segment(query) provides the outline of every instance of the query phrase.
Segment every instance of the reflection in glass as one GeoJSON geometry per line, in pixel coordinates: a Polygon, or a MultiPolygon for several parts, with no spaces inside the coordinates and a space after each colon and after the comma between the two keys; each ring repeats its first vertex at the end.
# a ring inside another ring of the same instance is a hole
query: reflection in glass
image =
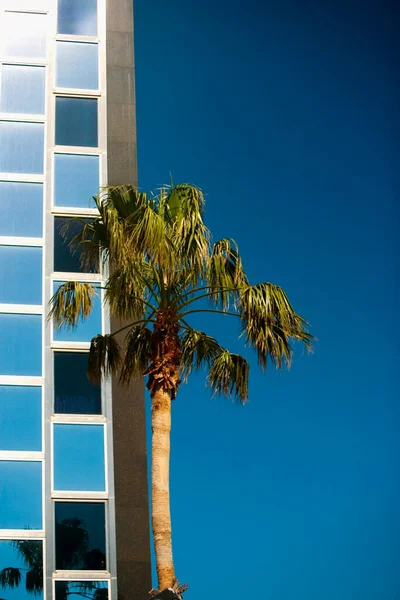
{"type": "Polygon", "coordinates": [[[0,375],[42,376],[42,315],[0,314],[0,375]]]}
{"type": "Polygon", "coordinates": [[[37,461],[16,461],[2,460],[0,463],[0,529],[42,529],[42,463],[37,461]]]}
{"type": "Polygon", "coordinates": [[[55,525],[56,569],[101,570],[106,570],[107,566],[106,561],[105,510],[105,503],[83,502],[55,502],[55,525]]]}
{"type": "Polygon", "coordinates": [[[40,305],[42,302],[42,249],[37,247],[7,246],[0,246],[0,265],[2,265],[0,272],[0,303],[11,304],[35,304],[40,305]]]}
{"type": "Polygon", "coordinates": [[[33,13],[5,12],[2,18],[4,19],[5,43],[5,56],[14,58],[23,57],[29,59],[39,59],[46,58],[47,17],[45,14],[33,13]]]}
{"type": "Polygon", "coordinates": [[[74,414],[101,414],[101,390],[100,385],[95,385],[91,383],[87,376],[88,362],[88,354],[76,352],[54,352],[54,379],[55,401],[55,413],[74,414]],[[73,373],[74,377],[69,376],[73,373]]]}
{"type": "Polygon", "coordinates": [[[55,600],[80,600],[81,598],[85,598],[89,600],[108,600],[108,583],[104,581],[91,581],[84,580],[80,581],[55,581],[55,600]]]}
{"type": "Polygon", "coordinates": [[[43,184],[37,183],[28,183],[0,181],[0,203],[2,210],[0,222],[0,235],[9,236],[42,237],[43,188],[43,184]]]}
{"type": "Polygon", "coordinates": [[[58,0],[58,33],[65,34],[93,36],[97,36],[97,0],[58,0]]]}
{"type": "Polygon", "coordinates": [[[40,123],[17,122],[11,121],[0,121],[0,172],[9,173],[43,174],[44,154],[44,124],[40,123]]]}
{"type": "Polygon", "coordinates": [[[5,64],[2,66],[1,87],[1,94],[0,109],[2,112],[31,114],[44,114],[45,98],[45,68],[37,66],[9,65],[5,64]]]}
{"type": "Polygon", "coordinates": [[[59,41],[56,44],[56,87],[82,89],[98,89],[98,45],[91,43],[59,41]]]}
{"type": "MultiPolygon", "coordinates": [[[[92,312],[86,320],[81,320],[76,328],[68,330],[65,326],[59,329],[54,328],[53,336],[55,341],[89,342],[96,335],[101,332],[102,327],[101,324],[101,304],[100,291],[97,287],[97,295],[93,297],[93,305],[92,312]]],[[[54,292],[63,283],[61,282],[54,282],[54,292]]]]}
{"type": "Polygon", "coordinates": [[[104,437],[104,425],[80,424],[54,424],[54,489],[66,491],[105,491],[104,437]]]}
{"type": "Polygon", "coordinates": [[[33,597],[39,600],[43,599],[43,553],[42,542],[38,540],[25,539],[27,540],[0,540],[0,595],[7,600],[26,600],[33,597]]]}
{"type": "Polygon", "coordinates": [[[56,97],[56,122],[55,145],[74,146],[97,147],[98,143],[98,126],[97,99],[87,98],[65,97],[56,97]]]}
{"type": "Polygon", "coordinates": [[[86,208],[94,208],[95,204],[91,197],[98,194],[99,186],[99,157],[97,156],[66,154],[55,154],[55,159],[54,170],[55,168],[54,183],[55,187],[54,194],[54,201],[56,206],[86,208]]]}
{"type": "Polygon", "coordinates": [[[18,386],[6,386],[0,385],[0,450],[5,451],[40,451],[42,447],[42,391],[40,387],[18,386]]]}
{"type": "Polygon", "coordinates": [[[54,222],[54,271],[61,272],[96,272],[95,265],[82,265],[80,255],[80,247],[74,248],[70,246],[71,242],[77,235],[81,233],[85,224],[92,220],[79,218],[74,220],[69,217],[55,217],[54,222]]]}

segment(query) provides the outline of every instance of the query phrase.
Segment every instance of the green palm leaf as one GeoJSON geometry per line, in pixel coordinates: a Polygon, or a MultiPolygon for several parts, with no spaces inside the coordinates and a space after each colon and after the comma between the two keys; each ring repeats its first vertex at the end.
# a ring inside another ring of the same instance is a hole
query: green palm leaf
{"type": "Polygon", "coordinates": [[[57,328],[67,327],[69,329],[76,327],[80,320],[86,319],[92,311],[93,305],[93,298],[97,293],[94,287],[87,283],[71,281],[60,285],[50,300],[51,309],[48,316],[48,320],[52,320],[57,328]]]}
{"type": "Polygon", "coordinates": [[[89,353],[88,368],[88,376],[90,380],[96,383],[100,380],[102,376],[107,376],[111,373],[116,373],[121,361],[121,357],[120,346],[114,337],[108,334],[104,335],[99,334],[93,338],[92,337],[89,353]]]}
{"type": "Polygon", "coordinates": [[[249,365],[245,358],[239,355],[230,353],[224,349],[214,360],[209,371],[208,380],[210,386],[215,394],[221,394],[227,397],[235,397],[240,403],[244,404],[248,398],[248,387],[249,365]]]}
{"type": "Polygon", "coordinates": [[[122,383],[128,383],[132,377],[139,377],[143,376],[149,366],[152,353],[152,331],[144,326],[134,326],[129,332],[126,337],[126,348],[122,363],[120,378],[122,383]]]}
{"type": "Polygon", "coordinates": [[[273,363],[280,369],[285,362],[289,367],[292,359],[292,350],[290,346],[290,339],[302,341],[308,351],[311,351],[313,336],[307,332],[307,322],[294,311],[284,291],[279,287],[268,282],[256,285],[243,287],[240,291],[239,306],[243,333],[246,337],[246,341],[256,349],[261,367],[266,367],[268,357],[270,357],[273,363]]]}
{"type": "Polygon", "coordinates": [[[187,329],[181,340],[181,348],[182,352],[181,361],[183,378],[187,379],[193,369],[198,370],[204,366],[210,367],[212,362],[223,350],[216,340],[203,332],[192,329],[187,329]]]}
{"type": "Polygon", "coordinates": [[[247,278],[244,272],[241,258],[239,254],[237,245],[235,241],[231,239],[226,238],[214,243],[207,267],[207,281],[210,287],[212,301],[223,308],[228,308],[231,300],[235,301],[238,295],[238,292],[241,287],[248,284],[247,278]]]}

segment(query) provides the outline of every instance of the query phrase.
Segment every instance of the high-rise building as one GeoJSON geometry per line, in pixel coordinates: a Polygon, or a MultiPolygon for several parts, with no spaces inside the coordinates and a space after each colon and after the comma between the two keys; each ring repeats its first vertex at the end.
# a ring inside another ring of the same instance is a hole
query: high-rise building
{"type": "Polygon", "coordinates": [[[143,600],[151,586],[144,401],[142,381],[121,389],[115,380],[92,386],[86,376],[89,341],[96,333],[111,331],[115,324],[102,303],[102,273],[83,265],[67,246],[73,230],[63,231],[68,218],[77,216],[76,229],[97,213],[91,197],[105,184],[137,183],[132,0],[0,0],[0,597],[6,600],[50,599],[143,600]],[[71,280],[90,282],[98,288],[92,315],[74,330],[56,329],[46,319],[50,298],[59,284],[71,280]]]}

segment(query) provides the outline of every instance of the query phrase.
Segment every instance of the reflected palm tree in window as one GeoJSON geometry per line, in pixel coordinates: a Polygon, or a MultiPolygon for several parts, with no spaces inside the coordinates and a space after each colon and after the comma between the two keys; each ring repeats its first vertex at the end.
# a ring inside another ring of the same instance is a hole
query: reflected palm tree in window
{"type": "MultiPolygon", "coordinates": [[[[83,521],[76,518],[66,519],[56,523],[56,543],[57,569],[68,569],[105,570],[106,566],[106,556],[99,548],[88,548],[88,532],[83,526],[83,521]]],[[[43,551],[42,542],[37,540],[14,540],[7,543],[12,546],[18,558],[18,566],[4,566],[0,571],[0,586],[3,590],[17,588],[24,584],[27,594],[35,596],[43,595],[43,551]]],[[[88,581],[57,581],[56,586],[56,600],[67,600],[69,596],[74,594],[90,600],[108,600],[108,588],[104,582],[88,581]]],[[[7,600],[6,596],[0,600],[7,600]]]]}

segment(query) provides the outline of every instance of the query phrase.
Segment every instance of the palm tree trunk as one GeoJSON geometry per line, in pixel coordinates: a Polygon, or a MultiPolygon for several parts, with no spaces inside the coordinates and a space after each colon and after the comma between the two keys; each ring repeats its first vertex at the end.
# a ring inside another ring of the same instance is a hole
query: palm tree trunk
{"type": "Polygon", "coordinates": [[[152,522],[156,559],[156,565],[159,589],[163,590],[173,585],[175,577],[172,553],[171,522],[170,511],[169,482],[170,441],[171,419],[171,394],[161,386],[157,387],[152,394],[152,522]]]}

